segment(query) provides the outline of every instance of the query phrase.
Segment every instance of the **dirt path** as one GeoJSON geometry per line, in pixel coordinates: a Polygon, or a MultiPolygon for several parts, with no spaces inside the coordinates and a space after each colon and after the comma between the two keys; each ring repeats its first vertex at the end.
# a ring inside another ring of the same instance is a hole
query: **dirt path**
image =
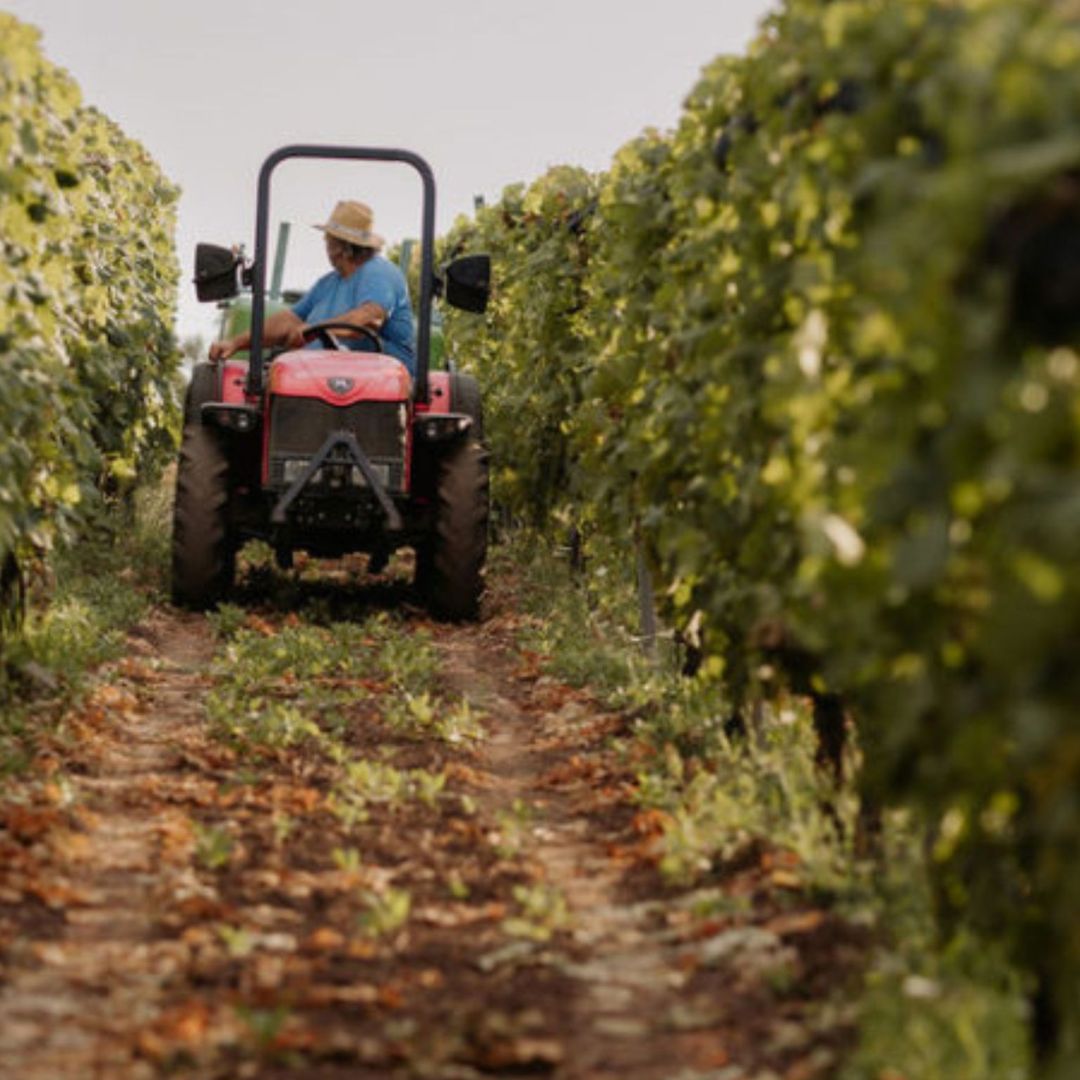
{"type": "MultiPolygon", "coordinates": [[[[222,650],[205,619],[161,610],[133,632],[128,657],[104,670],[90,697],[41,748],[31,775],[10,785],[0,815],[0,1076],[32,1080],[56,1077],[467,1077],[549,1075],[568,1080],[738,1080],[769,1076],[805,1080],[829,1075],[850,1034],[847,1018],[821,1011],[835,981],[858,960],[855,938],[797,894],[771,886],[768,859],[729,868],[705,892],[682,894],[667,889],[655,869],[655,823],[634,804],[633,747],[625,720],[600,709],[589,696],[543,674],[537,657],[517,647],[513,611],[501,610],[479,628],[433,627],[417,618],[400,632],[430,635],[439,664],[437,705],[466,700],[481,724],[473,739],[402,728],[385,677],[331,678],[311,738],[239,747],[208,720],[211,659],[222,650]]],[[[273,651],[296,620],[273,610],[248,616],[273,651]]],[[[283,702],[295,704],[288,671],[276,684],[283,702]]],[[[278,709],[275,723],[295,722],[294,714],[278,709]]]]}

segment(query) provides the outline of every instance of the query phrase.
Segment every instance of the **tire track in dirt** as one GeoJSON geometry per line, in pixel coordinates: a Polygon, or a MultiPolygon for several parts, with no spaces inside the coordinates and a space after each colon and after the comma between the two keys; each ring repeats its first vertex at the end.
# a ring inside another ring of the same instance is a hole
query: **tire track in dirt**
{"type": "MultiPolygon", "coordinates": [[[[37,871],[55,875],[51,893],[43,894],[50,907],[63,910],[65,923],[59,934],[35,936],[32,924],[8,951],[0,994],[0,1075],[25,1080],[54,1080],[61,1077],[130,1078],[154,1075],[148,1064],[134,1059],[128,1034],[157,1015],[161,988],[180,964],[177,943],[161,937],[158,922],[164,909],[197,886],[184,859],[169,858],[169,848],[189,848],[191,840],[175,814],[153,795],[164,778],[182,767],[184,747],[202,723],[203,669],[214,649],[204,619],[156,612],[130,639],[137,652],[154,659],[152,709],[135,694],[103,682],[68,725],[74,745],[64,759],[66,790],[55,801],[72,808],[70,828],[54,827],[43,839],[37,871]]],[[[136,670],[131,656],[117,668],[136,670]]]]}
{"type": "Polygon", "coordinates": [[[493,782],[481,800],[490,817],[504,816],[523,804],[528,808],[527,856],[542,869],[544,879],[564,897],[570,914],[569,941],[553,950],[557,967],[574,988],[570,1027],[561,1033],[567,1054],[556,1074],[561,1080],[669,1080],[684,1067],[726,1064],[729,1057],[717,1035],[679,1033],[671,1025],[687,975],[680,967],[680,949],[666,941],[657,923],[657,904],[648,900],[635,902],[628,887],[626,865],[612,856],[626,845],[631,808],[624,781],[603,743],[623,725],[618,718],[603,714],[588,698],[551,679],[514,669],[520,663],[490,629],[457,630],[443,645],[447,679],[486,716],[489,738],[484,747],[484,765],[493,782]]]}

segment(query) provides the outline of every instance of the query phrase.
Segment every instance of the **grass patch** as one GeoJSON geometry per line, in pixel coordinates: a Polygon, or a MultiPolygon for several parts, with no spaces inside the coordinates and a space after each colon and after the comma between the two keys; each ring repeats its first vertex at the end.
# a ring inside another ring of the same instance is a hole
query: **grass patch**
{"type": "Polygon", "coordinates": [[[637,642],[632,580],[609,568],[608,558],[591,560],[580,573],[571,574],[566,561],[540,535],[524,530],[508,534],[489,554],[489,576],[515,582],[515,607],[525,618],[518,637],[523,646],[541,655],[547,670],[574,686],[587,686],[614,704],[625,702],[627,691],[640,685],[651,673],[650,665],[637,642]]]}
{"type": "Polygon", "coordinates": [[[82,691],[88,671],[123,654],[126,633],[166,591],[172,491],[163,483],[137,491],[131,506],[110,508],[78,541],[55,550],[48,564],[33,571],[24,622],[5,640],[0,671],[0,772],[21,771],[30,755],[34,734],[48,724],[48,718],[82,691]]]}
{"type": "Polygon", "coordinates": [[[312,624],[292,615],[277,625],[225,604],[210,618],[224,645],[211,670],[215,683],[205,705],[214,735],[255,761],[301,744],[323,761],[334,777],[327,806],[349,829],[365,821],[373,804],[392,810],[414,800],[433,807],[442,795],[446,776],[421,769],[399,769],[388,763],[356,757],[349,743],[350,726],[356,723],[357,706],[377,711],[389,729],[408,738],[437,737],[453,743],[479,738],[479,725],[464,702],[455,706],[437,697],[438,655],[428,631],[413,631],[386,613],[376,613],[357,623],[312,624]]]}
{"type": "Polygon", "coordinates": [[[361,622],[315,625],[295,619],[275,627],[231,605],[224,605],[210,618],[225,645],[212,667],[216,685],[207,698],[207,712],[216,734],[240,750],[276,750],[310,740],[340,742],[346,733],[349,709],[362,700],[378,698],[392,726],[412,724],[437,728],[436,717],[445,713],[448,722],[456,712],[430,696],[437,682],[438,658],[427,632],[408,633],[385,613],[374,614],[361,622]]]}

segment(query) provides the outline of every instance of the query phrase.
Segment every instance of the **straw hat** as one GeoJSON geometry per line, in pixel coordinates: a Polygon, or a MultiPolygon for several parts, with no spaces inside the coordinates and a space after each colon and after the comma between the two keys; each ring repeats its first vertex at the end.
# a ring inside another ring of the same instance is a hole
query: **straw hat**
{"type": "Polygon", "coordinates": [[[373,212],[366,204],[356,201],[339,201],[326,224],[313,226],[332,236],[352,244],[377,249],[383,248],[384,240],[372,231],[373,221],[373,212]]]}

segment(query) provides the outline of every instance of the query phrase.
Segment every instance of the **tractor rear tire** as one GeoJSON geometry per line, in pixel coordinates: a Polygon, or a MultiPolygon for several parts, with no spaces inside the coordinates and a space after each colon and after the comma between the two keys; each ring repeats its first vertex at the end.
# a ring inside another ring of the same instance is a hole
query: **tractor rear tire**
{"type": "Polygon", "coordinates": [[[199,407],[205,400],[213,400],[216,384],[211,389],[210,382],[216,375],[207,365],[198,365],[194,372],[185,407],[185,418],[178,464],[174,508],[172,548],[172,596],[174,604],[194,610],[205,610],[217,605],[227,594],[235,578],[235,546],[229,524],[229,464],[221,434],[201,422],[199,407]]]}
{"type": "Polygon", "coordinates": [[[452,448],[438,463],[435,519],[431,536],[417,549],[417,584],[426,605],[436,617],[450,621],[465,621],[478,619],[484,587],[483,572],[487,549],[489,506],[488,452],[477,442],[470,439],[452,448]]]}

